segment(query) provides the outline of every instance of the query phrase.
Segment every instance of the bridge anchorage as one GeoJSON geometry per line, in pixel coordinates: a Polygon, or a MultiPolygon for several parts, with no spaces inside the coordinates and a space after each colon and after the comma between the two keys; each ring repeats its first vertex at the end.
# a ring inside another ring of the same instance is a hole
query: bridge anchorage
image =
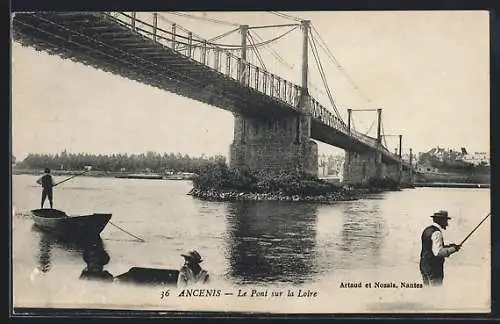
{"type": "Polygon", "coordinates": [[[377,109],[378,115],[377,139],[356,131],[352,122],[352,109],[348,109],[348,123],[343,121],[328,85],[317,47],[321,47],[331,60],[338,63],[311,21],[285,15],[294,21],[290,24],[255,26],[232,24],[232,30],[211,39],[205,39],[164,16],[168,14],[204,19],[198,16],[169,12],[164,13],[86,12],[34,12],[28,13],[16,13],[13,19],[13,38],[19,43],[88,65],[229,111],[234,114],[234,140],[230,147],[230,168],[247,168],[269,174],[284,173],[303,173],[316,176],[318,172],[318,149],[314,139],[346,150],[346,162],[344,166],[344,181],[349,184],[362,184],[372,178],[393,178],[400,182],[413,179],[411,165],[401,159],[401,155],[391,153],[383,144],[381,109],[377,109]],[[276,74],[270,72],[260,54],[259,49],[281,39],[300,26],[302,34],[301,86],[297,85],[276,74]],[[322,79],[330,105],[326,107],[310,94],[308,52],[312,53],[322,79]],[[256,30],[267,28],[292,28],[286,32],[272,39],[265,41],[259,38],[256,30]],[[217,41],[238,30],[242,41],[238,44],[222,44],[217,41]],[[259,63],[250,62],[249,53],[254,53],[259,63]]]}

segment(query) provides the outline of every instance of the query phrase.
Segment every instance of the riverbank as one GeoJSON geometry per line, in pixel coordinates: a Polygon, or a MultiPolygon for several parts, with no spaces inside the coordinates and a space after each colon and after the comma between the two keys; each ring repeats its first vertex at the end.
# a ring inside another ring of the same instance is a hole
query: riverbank
{"type": "Polygon", "coordinates": [[[364,187],[355,188],[349,187],[339,187],[329,192],[315,195],[301,194],[287,194],[281,191],[275,192],[245,192],[232,189],[209,189],[193,188],[186,194],[198,199],[208,201],[277,201],[300,202],[308,202],[327,203],[343,201],[351,201],[358,200],[368,195],[380,193],[387,191],[398,191],[402,189],[388,189],[364,187]]]}
{"type": "Polygon", "coordinates": [[[429,183],[415,183],[415,187],[424,187],[445,188],[489,188],[492,186],[488,183],[451,183],[445,182],[447,183],[437,182],[433,182],[429,183]]]}
{"type": "Polygon", "coordinates": [[[285,201],[320,202],[325,203],[339,201],[349,201],[358,200],[364,194],[369,193],[368,189],[363,191],[358,189],[346,190],[348,189],[340,189],[334,192],[317,195],[288,195],[282,192],[257,193],[253,192],[239,192],[235,190],[226,190],[204,189],[194,188],[187,194],[199,199],[210,201],[240,201],[244,200],[253,201],[285,201]]]}
{"type": "MultiPolygon", "coordinates": [[[[115,177],[123,173],[120,172],[115,172],[103,171],[91,170],[80,176],[101,177],[115,177]]],[[[44,170],[28,169],[12,169],[12,175],[37,175],[41,176],[44,174],[44,170]]],[[[84,171],[81,170],[51,170],[51,174],[54,176],[70,176],[80,174],[84,171]]]]}
{"type": "MultiPolygon", "coordinates": [[[[82,174],[83,170],[51,170],[51,174],[54,176],[71,176],[76,175],[92,177],[105,177],[123,179],[137,179],[160,180],[192,180],[194,175],[191,173],[187,173],[183,172],[175,174],[167,174],[165,175],[153,173],[150,174],[146,173],[128,173],[120,172],[104,171],[92,170],[82,174]]],[[[38,175],[40,176],[44,174],[43,170],[14,169],[13,169],[12,172],[13,175],[38,175]]]]}

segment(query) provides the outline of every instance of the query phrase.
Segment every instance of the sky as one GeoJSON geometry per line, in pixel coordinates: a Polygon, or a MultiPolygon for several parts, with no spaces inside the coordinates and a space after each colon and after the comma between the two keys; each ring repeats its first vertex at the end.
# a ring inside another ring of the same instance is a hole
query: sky
{"type": "MultiPolygon", "coordinates": [[[[411,147],[414,152],[428,151],[435,146],[484,152],[490,152],[489,103],[489,19],[487,11],[427,11],[397,12],[369,11],[343,12],[324,11],[320,12],[286,12],[290,16],[311,20],[316,34],[317,47],[323,39],[337,61],[330,60],[322,49],[318,48],[328,84],[341,115],[347,122],[347,109],[369,109],[382,108],[384,135],[403,135],[403,154],[411,147]]],[[[85,152],[99,154],[157,152],[178,152],[195,156],[220,154],[227,156],[233,137],[233,116],[230,112],[80,64],[28,48],[12,42],[12,153],[21,160],[29,153],[85,152]]],[[[169,30],[171,20],[205,38],[211,38],[231,30],[242,24],[253,26],[297,23],[269,12],[190,12],[192,16],[217,19],[217,23],[165,12],[160,15],[159,26],[169,30]]],[[[300,29],[296,29],[271,45],[272,51],[261,48],[260,53],[268,69],[300,85],[302,37],[300,29]],[[280,63],[271,52],[277,52],[285,64],[280,63]]],[[[309,92],[325,106],[331,106],[312,54],[309,52],[309,92]]],[[[376,137],[375,112],[357,111],[352,114],[356,130],[376,137]]],[[[293,27],[254,29],[253,34],[267,40],[282,34],[293,27]]],[[[342,153],[340,149],[319,142],[319,154],[342,153]]],[[[239,44],[241,36],[236,32],[218,41],[225,44],[239,44]]],[[[398,137],[386,137],[386,143],[391,152],[398,144],[398,137]]],[[[249,60],[258,64],[256,56],[250,52],[249,60]]],[[[140,13],[142,19],[152,19],[149,13],[140,13]]]]}

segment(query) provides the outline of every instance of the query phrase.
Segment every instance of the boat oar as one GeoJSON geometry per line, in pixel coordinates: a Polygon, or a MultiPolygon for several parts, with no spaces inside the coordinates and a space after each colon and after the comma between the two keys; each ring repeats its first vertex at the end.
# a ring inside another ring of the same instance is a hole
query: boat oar
{"type": "Polygon", "coordinates": [[[110,221],[109,222],[109,223],[122,231],[135,238],[143,242],[145,242],[145,240],[143,240],[143,239],[139,237],[134,235],[131,233],[127,231],[115,224],[110,221]]]}
{"type": "Polygon", "coordinates": [[[476,227],[469,233],[459,245],[460,246],[462,246],[467,239],[477,230],[480,226],[491,214],[491,213],[492,212],[488,213],[476,227]]]}
{"type": "Polygon", "coordinates": [[[53,185],[53,187],[57,186],[58,185],[74,178],[90,171],[91,170],[90,168],[80,173],[74,175],[53,185]]]}

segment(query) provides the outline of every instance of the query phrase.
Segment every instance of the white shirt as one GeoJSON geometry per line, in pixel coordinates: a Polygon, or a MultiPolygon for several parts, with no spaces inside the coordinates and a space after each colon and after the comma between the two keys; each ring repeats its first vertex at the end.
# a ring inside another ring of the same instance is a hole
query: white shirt
{"type": "Polygon", "coordinates": [[[437,223],[433,223],[433,225],[439,229],[439,231],[435,231],[432,235],[431,237],[432,243],[432,251],[435,257],[436,256],[437,256],[439,252],[444,246],[444,241],[442,232],[440,232],[444,229],[438,224],[437,223]]]}

